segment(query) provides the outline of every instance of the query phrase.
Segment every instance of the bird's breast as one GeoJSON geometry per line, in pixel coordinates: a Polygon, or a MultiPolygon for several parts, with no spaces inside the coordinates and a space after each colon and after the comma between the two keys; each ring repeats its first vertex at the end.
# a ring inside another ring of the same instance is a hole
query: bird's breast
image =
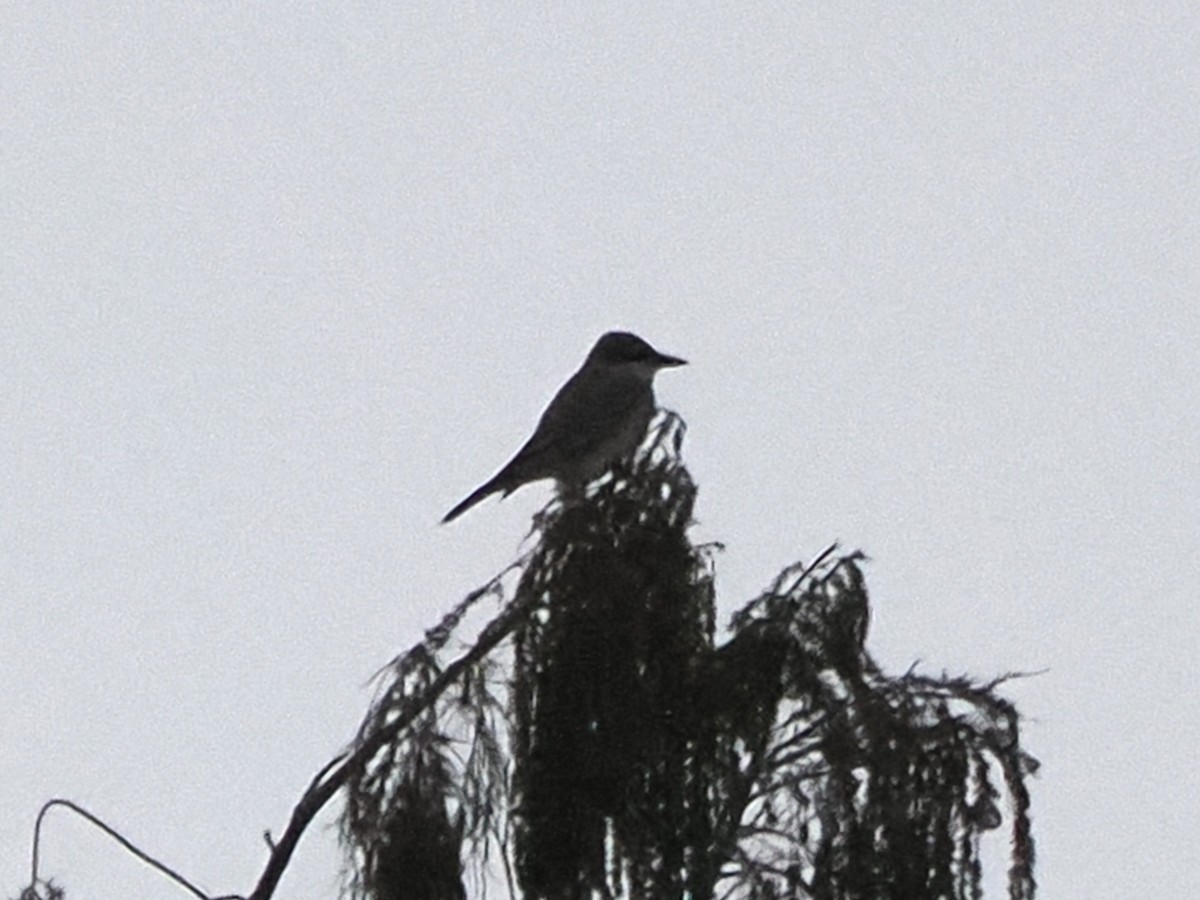
{"type": "Polygon", "coordinates": [[[591,449],[577,460],[577,470],[572,475],[574,481],[581,482],[590,481],[600,476],[616,461],[631,456],[643,440],[654,413],[654,398],[650,395],[630,409],[617,425],[599,439],[591,449]]]}

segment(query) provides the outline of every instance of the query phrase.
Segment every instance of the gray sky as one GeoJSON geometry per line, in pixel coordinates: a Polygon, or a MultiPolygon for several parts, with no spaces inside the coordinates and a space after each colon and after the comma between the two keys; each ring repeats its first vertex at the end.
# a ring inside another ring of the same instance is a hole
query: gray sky
{"type": "MultiPolygon", "coordinates": [[[[1032,796],[1045,898],[1192,897],[1200,864],[1200,706],[1194,698],[1200,574],[1200,16],[1189,3],[921,4],[910,9],[849,3],[532,5],[197,3],[63,5],[17,2],[0,5],[0,422],[0,735],[0,897],[26,884],[32,818],[50,796],[76,799],[213,892],[248,892],[265,858],[262,830],[279,831],[311,775],[348,740],[370,696],[365,679],[463,595],[509,561],[549,486],[530,487],[441,528],[439,516],[507,459],[601,331],[624,326],[693,364],[659,376],[659,399],[689,421],[685,457],[700,485],[697,540],[721,539],[719,598],[726,613],[752,596],[784,565],[838,539],[871,555],[872,649],[893,672],[919,659],[934,673],[1051,669],[1008,690],[1028,717],[1024,740],[1044,764],[1032,796]]],[[[178,898],[177,891],[77,821],[54,813],[43,862],[76,898],[178,898]]],[[[314,900],[334,894],[339,858],[332,831],[316,829],[303,841],[280,897],[314,900]]]]}

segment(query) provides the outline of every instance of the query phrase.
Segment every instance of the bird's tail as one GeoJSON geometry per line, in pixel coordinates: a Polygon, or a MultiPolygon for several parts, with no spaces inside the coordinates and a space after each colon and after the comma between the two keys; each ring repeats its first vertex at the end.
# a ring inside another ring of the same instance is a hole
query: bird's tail
{"type": "Polygon", "coordinates": [[[505,489],[505,484],[497,477],[492,479],[478,488],[448,512],[441,521],[443,525],[449,523],[483,500],[491,494],[505,489]]]}

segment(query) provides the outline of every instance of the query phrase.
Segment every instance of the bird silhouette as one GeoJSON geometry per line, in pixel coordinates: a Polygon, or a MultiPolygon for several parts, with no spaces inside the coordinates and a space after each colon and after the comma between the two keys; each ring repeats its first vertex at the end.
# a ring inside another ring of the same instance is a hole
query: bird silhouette
{"type": "Polygon", "coordinates": [[[541,417],[532,436],[500,471],[449,511],[441,522],[449,523],[494,492],[506,496],[526,483],[547,478],[557,479],[561,491],[574,491],[605,472],[612,463],[633,453],[642,440],[656,409],[652,381],[658,369],[686,365],[685,360],[657,352],[650,344],[632,333],[616,331],[604,334],[592,348],[580,369],[559,390],[541,417]]]}

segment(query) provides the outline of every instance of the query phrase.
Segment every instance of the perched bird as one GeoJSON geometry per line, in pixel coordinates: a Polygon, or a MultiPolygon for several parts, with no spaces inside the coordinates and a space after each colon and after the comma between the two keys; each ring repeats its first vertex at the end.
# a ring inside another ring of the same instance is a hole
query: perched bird
{"type": "Polygon", "coordinates": [[[494,492],[507,495],[528,482],[554,477],[564,491],[576,490],[603,473],[611,463],[632,453],[642,441],[655,410],[652,382],[658,369],[684,365],[687,361],[659,353],[644,340],[629,332],[608,332],[599,339],[580,368],[557,393],[542,416],[532,436],[505,467],[446,514],[442,523],[450,522],[494,492]]]}

